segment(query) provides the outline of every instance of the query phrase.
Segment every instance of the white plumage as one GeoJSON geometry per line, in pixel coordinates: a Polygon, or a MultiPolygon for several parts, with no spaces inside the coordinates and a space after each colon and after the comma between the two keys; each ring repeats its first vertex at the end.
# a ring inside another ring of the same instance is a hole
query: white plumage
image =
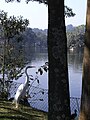
{"type": "Polygon", "coordinates": [[[27,73],[27,69],[30,68],[34,68],[36,66],[27,66],[25,70],[26,78],[25,83],[21,84],[18,88],[15,95],[13,103],[17,104],[16,105],[16,108],[18,108],[18,106],[20,99],[24,97],[26,94],[28,88],[29,80],[29,75],[27,73]]]}
{"type": "Polygon", "coordinates": [[[19,99],[20,95],[22,95],[23,90],[24,86],[24,84],[21,84],[18,88],[14,98],[15,100],[19,99]]]}

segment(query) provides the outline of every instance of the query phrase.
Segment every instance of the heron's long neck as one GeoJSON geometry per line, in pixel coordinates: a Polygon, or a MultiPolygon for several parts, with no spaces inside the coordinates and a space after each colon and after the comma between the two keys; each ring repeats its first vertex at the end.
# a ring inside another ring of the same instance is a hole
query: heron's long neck
{"type": "Polygon", "coordinates": [[[27,73],[27,69],[25,70],[26,76],[25,84],[28,84],[29,82],[29,77],[27,73]]]}

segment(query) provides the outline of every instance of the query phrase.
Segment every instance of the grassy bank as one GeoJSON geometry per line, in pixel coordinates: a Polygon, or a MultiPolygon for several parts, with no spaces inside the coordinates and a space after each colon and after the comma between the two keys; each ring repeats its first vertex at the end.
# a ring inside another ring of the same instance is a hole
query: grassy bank
{"type": "Polygon", "coordinates": [[[33,108],[25,106],[20,104],[18,109],[17,110],[13,104],[12,106],[12,102],[1,100],[0,101],[0,120],[48,120],[47,113],[33,109],[33,108]]]}

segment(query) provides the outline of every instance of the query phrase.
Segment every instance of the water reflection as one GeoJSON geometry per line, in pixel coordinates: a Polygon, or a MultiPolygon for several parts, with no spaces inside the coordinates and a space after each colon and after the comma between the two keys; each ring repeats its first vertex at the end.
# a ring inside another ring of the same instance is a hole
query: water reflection
{"type": "MultiPolygon", "coordinates": [[[[70,96],[73,97],[79,97],[79,99],[81,95],[82,79],[82,66],[83,56],[82,52],[68,52],[68,64],[69,76],[69,80],[70,96]]],[[[35,76],[35,73],[40,66],[44,65],[45,62],[48,61],[48,54],[46,53],[36,53],[29,59],[31,59],[27,65],[35,65],[36,67],[37,68],[29,69],[28,72],[29,74],[35,76]]],[[[43,94],[41,97],[41,93],[37,96],[33,98],[30,98],[30,101],[29,101],[32,106],[36,108],[41,109],[45,111],[48,111],[48,94],[48,90],[44,90],[47,91],[47,92],[44,92],[47,94],[43,94]],[[38,99],[42,99],[42,97],[44,101],[38,101],[36,100],[38,99]],[[36,101],[34,101],[35,99],[36,101]]],[[[30,88],[30,92],[34,91],[32,92],[38,92],[37,90],[41,89],[40,88],[45,89],[48,89],[48,73],[44,72],[44,74],[43,75],[39,75],[40,84],[38,85],[39,89],[36,89],[33,87],[31,88],[34,88],[32,91],[31,90],[30,88]]],[[[22,78],[19,78],[18,82],[22,82],[22,84],[25,80],[25,76],[24,74],[22,78]]],[[[35,82],[33,86],[38,86],[37,85],[37,82],[35,82]]]]}
{"type": "Polygon", "coordinates": [[[68,67],[69,77],[69,81],[70,95],[72,97],[81,97],[81,93],[82,83],[82,68],[83,56],[83,52],[79,51],[80,52],[68,52],[68,67]]]}
{"type": "MultiPolygon", "coordinates": [[[[48,54],[46,53],[35,53],[32,57],[31,55],[31,60],[29,61],[27,65],[33,65],[37,67],[33,69],[31,68],[32,69],[28,69],[28,73],[29,75],[33,75],[35,77],[36,76],[36,72],[40,66],[44,65],[46,61],[47,63],[48,59],[48,54]]],[[[39,80],[40,82],[39,83],[39,87],[44,89],[48,89],[48,72],[45,72],[44,70],[43,75],[38,75],[39,80]]],[[[19,78],[18,82],[20,82],[24,83],[25,79],[25,75],[24,73],[23,77],[19,78]]],[[[36,80],[33,85],[36,86],[38,85],[36,80]]]]}
{"type": "MultiPolygon", "coordinates": [[[[36,80],[30,90],[30,95],[32,95],[31,92],[34,93],[32,92],[38,93],[40,94],[36,94],[33,98],[32,96],[29,100],[31,106],[44,111],[48,111],[48,72],[46,72],[44,71],[42,75],[38,75],[39,83],[39,85],[36,80]],[[40,91],[39,92],[40,88],[42,90],[44,90],[44,94],[42,95],[40,91]],[[41,102],[40,100],[41,98],[41,102]],[[42,100],[43,98],[43,102],[42,100]],[[36,87],[33,87],[34,86],[36,87]]],[[[48,59],[48,54],[46,53],[37,53],[33,54],[31,58],[29,59],[31,59],[27,65],[33,65],[37,67],[32,69],[28,69],[28,73],[29,75],[33,75],[34,77],[36,76],[36,72],[40,66],[44,65],[46,61],[47,63],[48,59]]],[[[25,75],[24,73],[23,77],[18,80],[18,82],[22,82],[22,84],[25,80],[25,75]]]]}
{"type": "MultiPolygon", "coordinates": [[[[77,52],[76,51],[74,52],[68,52],[68,65],[69,79],[70,95],[72,97],[80,97],[81,95],[82,79],[82,67],[83,55],[81,51],[77,52]]],[[[42,65],[47,61],[48,61],[48,54],[46,53],[34,53],[30,62],[29,65],[34,65],[38,67],[36,69],[42,65]]],[[[48,89],[48,75],[49,74],[45,73],[41,76],[39,74],[40,83],[40,87],[46,89],[48,89]]],[[[34,74],[36,70],[34,69],[33,69],[29,71],[31,75],[32,74],[34,75],[36,74],[34,74]]],[[[38,83],[33,84],[35,85],[38,83]]]]}
{"type": "MultiPolygon", "coordinates": [[[[83,51],[76,52],[76,51],[74,52],[68,52],[68,66],[69,78],[70,94],[71,97],[80,97],[81,95],[82,79],[82,69],[83,55],[83,51]]],[[[37,67],[42,65],[43,64],[47,61],[48,61],[48,54],[46,53],[35,53],[35,54],[32,59],[30,64],[32,65],[36,65],[37,67]]],[[[41,84],[40,83],[41,88],[49,89],[48,88],[48,74],[44,73],[46,74],[44,74],[41,76],[39,76],[41,84]]]]}
{"type": "MultiPolygon", "coordinates": [[[[83,56],[82,52],[68,52],[68,65],[69,79],[70,95],[72,97],[80,97],[81,95],[82,79],[82,66],[83,56]]],[[[36,67],[36,69],[32,69],[28,70],[29,74],[31,74],[35,76],[35,72],[37,71],[38,67],[42,66],[42,64],[43,66],[45,62],[48,61],[48,54],[46,53],[34,53],[31,57],[29,56],[31,59],[28,64],[29,65],[35,65],[36,67]]],[[[43,75],[39,75],[40,83],[39,87],[44,89],[48,89],[48,73],[45,73],[45,71],[43,75]]],[[[18,82],[24,82],[25,78],[25,74],[23,77],[18,80],[18,82]]],[[[38,84],[35,82],[34,85],[35,86],[38,84]]]]}
{"type": "Polygon", "coordinates": [[[82,71],[82,67],[83,57],[83,52],[68,52],[68,63],[69,67],[70,67],[75,71],[73,72],[78,72],[82,71]]]}

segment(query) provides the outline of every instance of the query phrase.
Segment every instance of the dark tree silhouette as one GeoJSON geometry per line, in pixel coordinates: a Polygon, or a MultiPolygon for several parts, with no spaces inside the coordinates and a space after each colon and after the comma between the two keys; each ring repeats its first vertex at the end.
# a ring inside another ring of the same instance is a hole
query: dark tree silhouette
{"type": "Polygon", "coordinates": [[[81,104],[81,108],[79,120],[90,120],[90,0],[87,0],[87,7],[86,22],[86,27],[85,40],[84,53],[83,64],[83,68],[82,83],[82,89],[81,104]]]}
{"type": "Polygon", "coordinates": [[[49,62],[49,119],[54,120],[59,120],[57,119],[64,120],[70,120],[70,110],[69,91],[68,76],[67,59],[67,44],[65,24],[64,9],[64,1],[62,0],[56,0],[58,1],[53,0],[49,0],[48,6],[49,8],[49,13],[48,30],[48,54],[49,62]]]}

